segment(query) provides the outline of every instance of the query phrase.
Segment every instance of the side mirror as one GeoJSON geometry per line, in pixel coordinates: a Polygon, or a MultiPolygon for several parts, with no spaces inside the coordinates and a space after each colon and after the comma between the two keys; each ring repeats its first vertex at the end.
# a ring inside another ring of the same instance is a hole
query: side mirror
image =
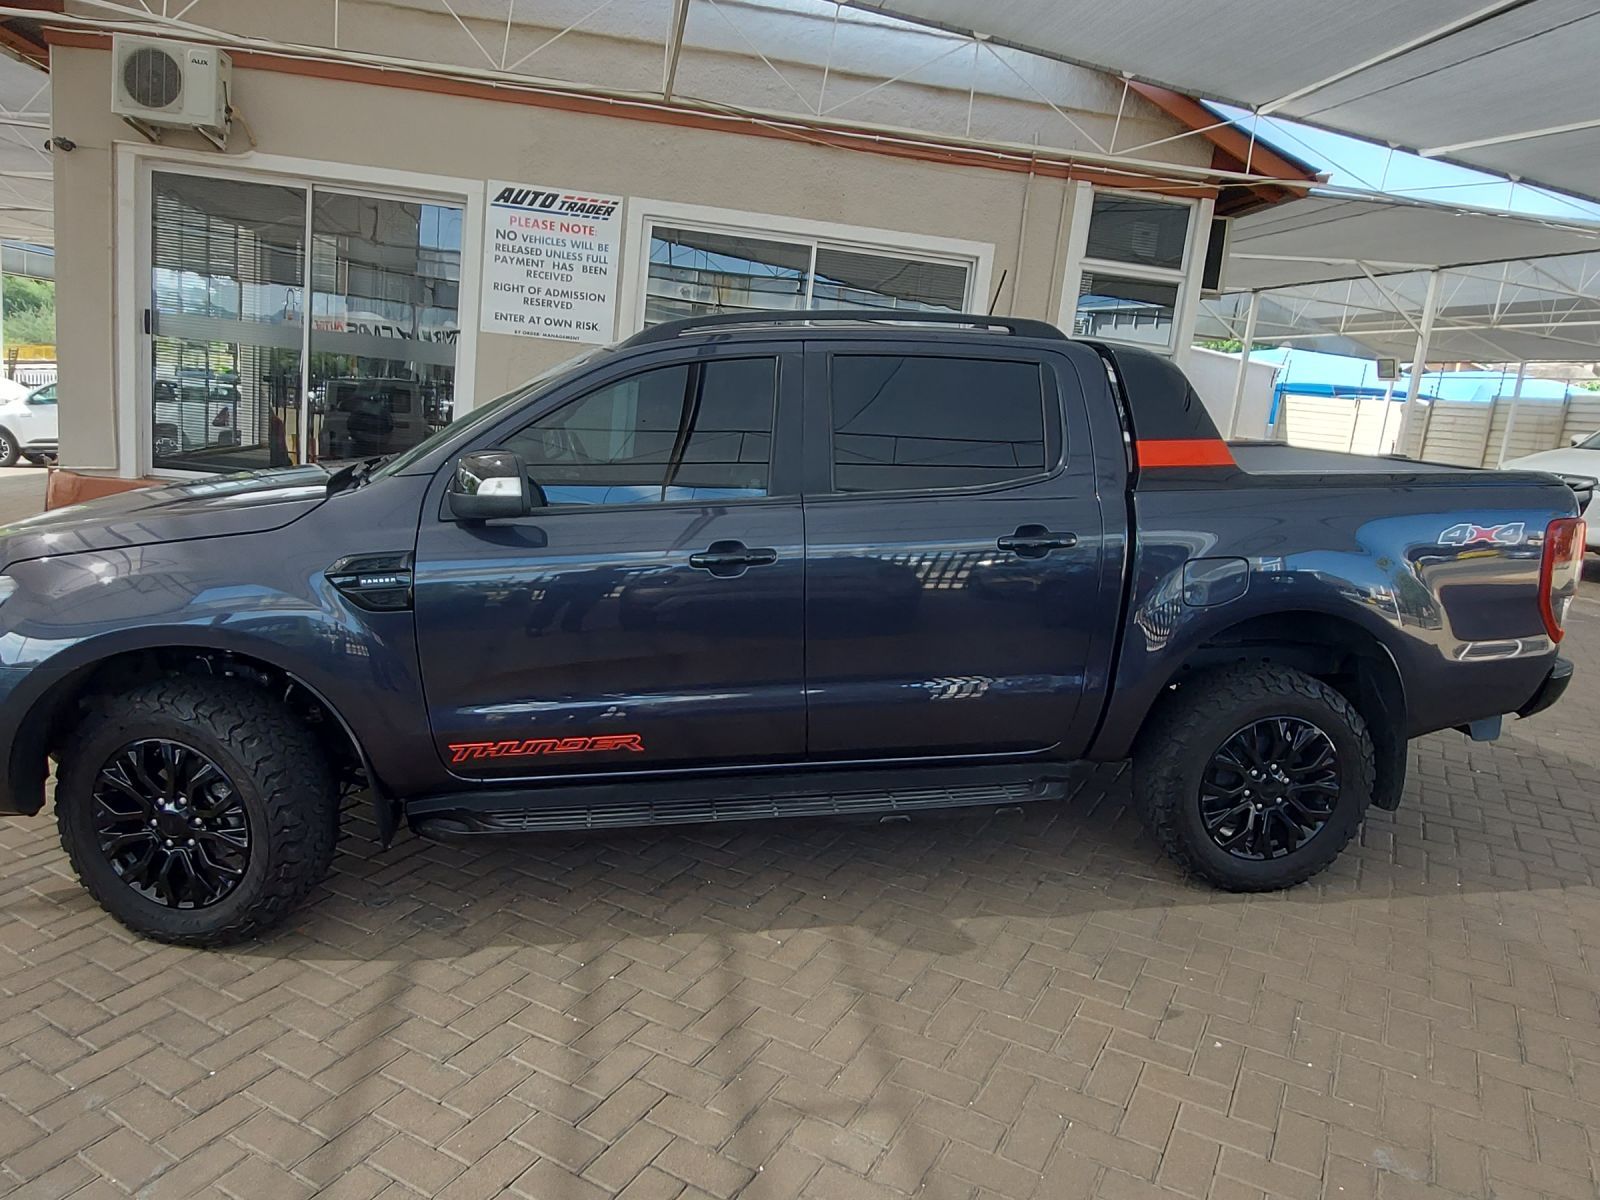
{"type": "Polygon", "coordinates": [[[1579,446],[1590,438],[1595,435],[1591,433],[1589,434],[1581,434],[1573,435],[1570,439],[1570,445],[1574,447],[1579,446]]]}
{"type": "Polygon", "coordinates": [[[448,486],[446,498],[451,514],[463,522],[481,522],[496,519],[521,517],[531,512],[532,506],[526,469],[521,457],[508,451],[495,450],[469,453],[461,456],[448,486]]]}

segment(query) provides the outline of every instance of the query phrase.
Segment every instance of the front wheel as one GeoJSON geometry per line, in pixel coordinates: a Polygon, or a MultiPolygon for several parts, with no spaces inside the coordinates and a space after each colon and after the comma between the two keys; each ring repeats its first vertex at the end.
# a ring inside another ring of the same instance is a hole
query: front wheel
{"type": "Polygon", "coordinates": [[[333,777],[313,734],[275,698],[238,680],[169,677],[99,700],[75,730],[59,769],[55,803],[61,841],[80,880],[106,911],[137,933],[156,940],[196,946],[226,945],[260,934],[283,919],[332,865],[339,807],[333,777]]]}
{"type": "Polygon", "coordinates": [[[1169,696],[1142,735],[1134,759],[1134,793],[1147,821],[1168,854],[1190,873],[1230,892],[1274,890],[1302,882],[1330,866],[1358,830],[1371,799],[1375,775],[1375,751],[1364,720],[1344,696],[1312,676],[1267,662],[1198,673],[1169,696]]]}
{"type": "Polygon", "coordinates": [[[16,437],[8,430],[0,428],[0,468],[8,468],[16,466],[20,457],[20,450],[16,437]]]}

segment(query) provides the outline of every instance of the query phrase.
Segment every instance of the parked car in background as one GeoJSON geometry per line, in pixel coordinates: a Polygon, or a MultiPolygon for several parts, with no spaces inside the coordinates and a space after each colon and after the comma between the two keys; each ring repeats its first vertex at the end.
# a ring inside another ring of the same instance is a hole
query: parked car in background
{"type": "MultiPolygon", "coordinates": [[[[1556,475],[1572,486],[1579,497],[1580,509],[1585,512],[1596,483],[1600,478],[1600,432],[1572,437],[1570,446],[1537,452],[1504,462],[1501,469],[1541,471],[1556,475]]],[[[1587,536],[1587,549],[1600,552],[1600,522],[1590,524],[1587,536]]]]}
{"type": "Polygon", "coordinates": [[[25,394],[22,398],[0,402],[0,467],[13,467],[22,459],[37,464],[53,461],[58,455],[58,413],[55,383],[50,383],[25,394]]]}
{"type": "Polygon", "coordinates": [[[206,375],[189,368],[179,368],[172,379],[157,379],[154,391],[154,432],[158,457],[166,457],[221,446],[236,446],[240,443],[239,422],[240,389],[237,375],[232,373],[206,375]]]}

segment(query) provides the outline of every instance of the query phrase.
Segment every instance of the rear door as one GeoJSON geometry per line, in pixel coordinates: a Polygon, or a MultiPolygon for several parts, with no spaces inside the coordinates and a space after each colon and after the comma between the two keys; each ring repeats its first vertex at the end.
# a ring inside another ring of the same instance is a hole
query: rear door
{"type": "Polygon", "coordinates": [[[804,752],[803,534],[797,465],[801,356],[793,342],[723,347],[719,354],[675,348],[614,364],[550,398],[519,427],[489,431],[474,449],[505,448],[520,454],[546,502],[526,518],[473,525],[456,522],[441,510],[442,481],[431,490],[419,532],[414,579],[422,673],[438,752],[459,776],[490,778],[713,767],[798,759],[804,752]]]}
{"type": "Polygon", "coordinates": [[[1104,672],[1117,619],[1116,572],[1106,572],[1104,525],[1080,377],[1068,357],[982,343],[931,348],[922,342],[888,340],[812,342],[807,354],[807,658],[809,745],[813,757],[837,759],[914,758],[1055,750],[1076,755],[1086,745],[1097,709],[1082,705],[1086,676],[1104,672]]]}

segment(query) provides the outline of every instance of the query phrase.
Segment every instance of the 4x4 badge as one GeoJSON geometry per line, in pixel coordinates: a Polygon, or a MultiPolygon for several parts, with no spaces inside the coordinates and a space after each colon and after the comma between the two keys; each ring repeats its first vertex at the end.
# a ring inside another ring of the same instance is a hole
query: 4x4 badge
{"type": "Polygon", "coordinates": [[[1438,537],[1439,545],[1464,546],[1480,543],[1496,545],[1519,545],[1525,540],[1525,523],[1520,521],[1485,527],[1470,523],[1459,523],[1444,530],[1438,537]]]}

